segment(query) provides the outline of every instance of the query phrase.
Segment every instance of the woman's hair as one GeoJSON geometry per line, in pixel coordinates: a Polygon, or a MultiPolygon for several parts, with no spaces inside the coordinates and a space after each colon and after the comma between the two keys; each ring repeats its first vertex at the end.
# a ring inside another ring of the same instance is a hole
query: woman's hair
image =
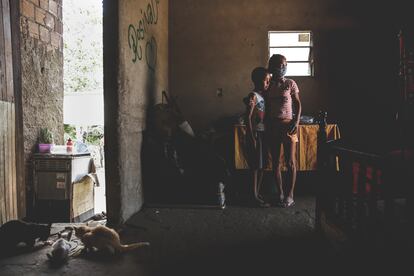
{"type": "Polygon", "coordinates": [[[269,73],[267,69],[263,67],[257,67],[253,69],[251,75],[251,79],[254,84],[260,84],[265,78],[268,73],[269,73]]]}
{"type": "Polygon", "coordinates": [[[268,68],[270,71],[272,67],[273,68],[275,64],[279,63],[279,64],[284,61],[286,61],[286,57],[280,54],[273,54],[270,58],[268,64],[268,68]]]}

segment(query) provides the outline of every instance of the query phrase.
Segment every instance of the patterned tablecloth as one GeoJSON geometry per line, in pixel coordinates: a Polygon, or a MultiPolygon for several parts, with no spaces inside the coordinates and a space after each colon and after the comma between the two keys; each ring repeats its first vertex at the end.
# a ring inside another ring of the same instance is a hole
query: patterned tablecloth
{"type": "MultiPolygon", "coordinates": [[[[317,135],[319,128],[319,126],[315,124],[310,125],[299,125],[298,130],[298,140],[296,153],[297,157],[297,165],[298,171],[311,171],[317,169],[317,135]]],[[[248,165],[245,157],[244,150],[246,129],[245,125],[234,125],[235,159],[235,169],[248,169],[248,165]]],[[[340,134],[338,126],[335,124],[327,124],[327,140],[335,140],[340,138],[340,134]]],[[[284,161],[283,148],[282,144],[281,153],[281,158],[282,170],[286,170],[286,165],[284,161]]],[[[266,170],[270,170],[272,169],[270,152],[268,154],[269,161],[266,170]]]]}

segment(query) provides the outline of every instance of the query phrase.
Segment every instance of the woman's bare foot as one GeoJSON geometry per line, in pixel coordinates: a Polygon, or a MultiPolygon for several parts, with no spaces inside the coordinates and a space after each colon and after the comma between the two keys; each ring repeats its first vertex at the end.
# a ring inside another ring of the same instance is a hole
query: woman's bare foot
{"type": "Polygon", "coordinates": [[[295,205],[295,203],[292,197],[287,197],[285,202],[284,205],[285,209],[287,207],[291,207],[295,205]]]}

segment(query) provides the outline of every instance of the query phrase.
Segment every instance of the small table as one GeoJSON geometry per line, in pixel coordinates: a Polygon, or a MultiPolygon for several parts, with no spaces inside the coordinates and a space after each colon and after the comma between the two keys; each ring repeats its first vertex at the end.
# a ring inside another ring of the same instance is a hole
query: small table
{"type": "MultiPolygon", "coordinates": [[[[317,169],[317,134],[319,130],[319,125],[315,124],[311,124],[307,125],[298,125],[298,140],[296,152],[297,160],[297,171],[311,171],[317,169]]],[[[234,129],[235,155],[235,169],[249,169],[245,156],[244,151],[246,139],[245,140],[246,132],[246,125],[235,124],[234,129]]],[[[340,138],[340,133],[337,124],[328,124],[326,128],[327,136],[327,140],[335,140],[340,138]]],[[[282,166],[282,171],[287,169],[284,158],[283,146],[282,144],[281,149],[280,163],[282,166]]],[[[268,159],[269,161],[266,170],[272,170],[272,162],[270,152],[268,152],[268,159]]]]}
{"type": "Polygon", "coordinates": [[[90,172],[93,162],[90,153],[87,153],[61,153],[57,154],[47,153],[37,153],[33,155],[33,170],[35,197],[35,207],[37,214],[37,219],[42,222],[81,222],[89,218],[94,215],[94,187],[92,182],[77,182],[90,172]]]}

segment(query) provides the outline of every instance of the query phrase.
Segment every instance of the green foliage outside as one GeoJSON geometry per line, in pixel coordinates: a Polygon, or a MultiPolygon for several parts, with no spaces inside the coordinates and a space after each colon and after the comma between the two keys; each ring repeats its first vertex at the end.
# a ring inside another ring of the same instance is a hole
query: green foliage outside
{"type": "MultiPolygon", "coordinates": [[[[101,145],[101,142],[104,136],[104,130],[103,126],[97,125],[93,125],[95,126],[88,126],[86,132],[85,130],[82,136],[82,142],[89,145],[94,145],[98,146],[101,145]]],[[[70,138],[74,141],[78,140],[77,139],[76,134],[76,127],[73,125],[65,124],[64,127],[64,137],[65,141],[70,138]]]]}
{"type": "Polygon", "coordinates": [[[70,137],[74,142],[76,139],[76,127],[72,125],[66,124],[64,124],[64,140],[67,141],[70,137]]]}
{"type": "Polygon", "coordinates": [[[102,1],[92,1],[64,0],[63,5],[64,41],[64,89],[65,93],[78,92],[86,92],[96,90],[103,89],[103,56],[102,33],[102,1]]]}
{"type": "Polygon", "coordinates": [[[101,141],[104,136],[104,131],[102,126],[89,126],[87,130],[83,135],[83,138],[86,144],[99,145],[101,144],[101,141]]]}

